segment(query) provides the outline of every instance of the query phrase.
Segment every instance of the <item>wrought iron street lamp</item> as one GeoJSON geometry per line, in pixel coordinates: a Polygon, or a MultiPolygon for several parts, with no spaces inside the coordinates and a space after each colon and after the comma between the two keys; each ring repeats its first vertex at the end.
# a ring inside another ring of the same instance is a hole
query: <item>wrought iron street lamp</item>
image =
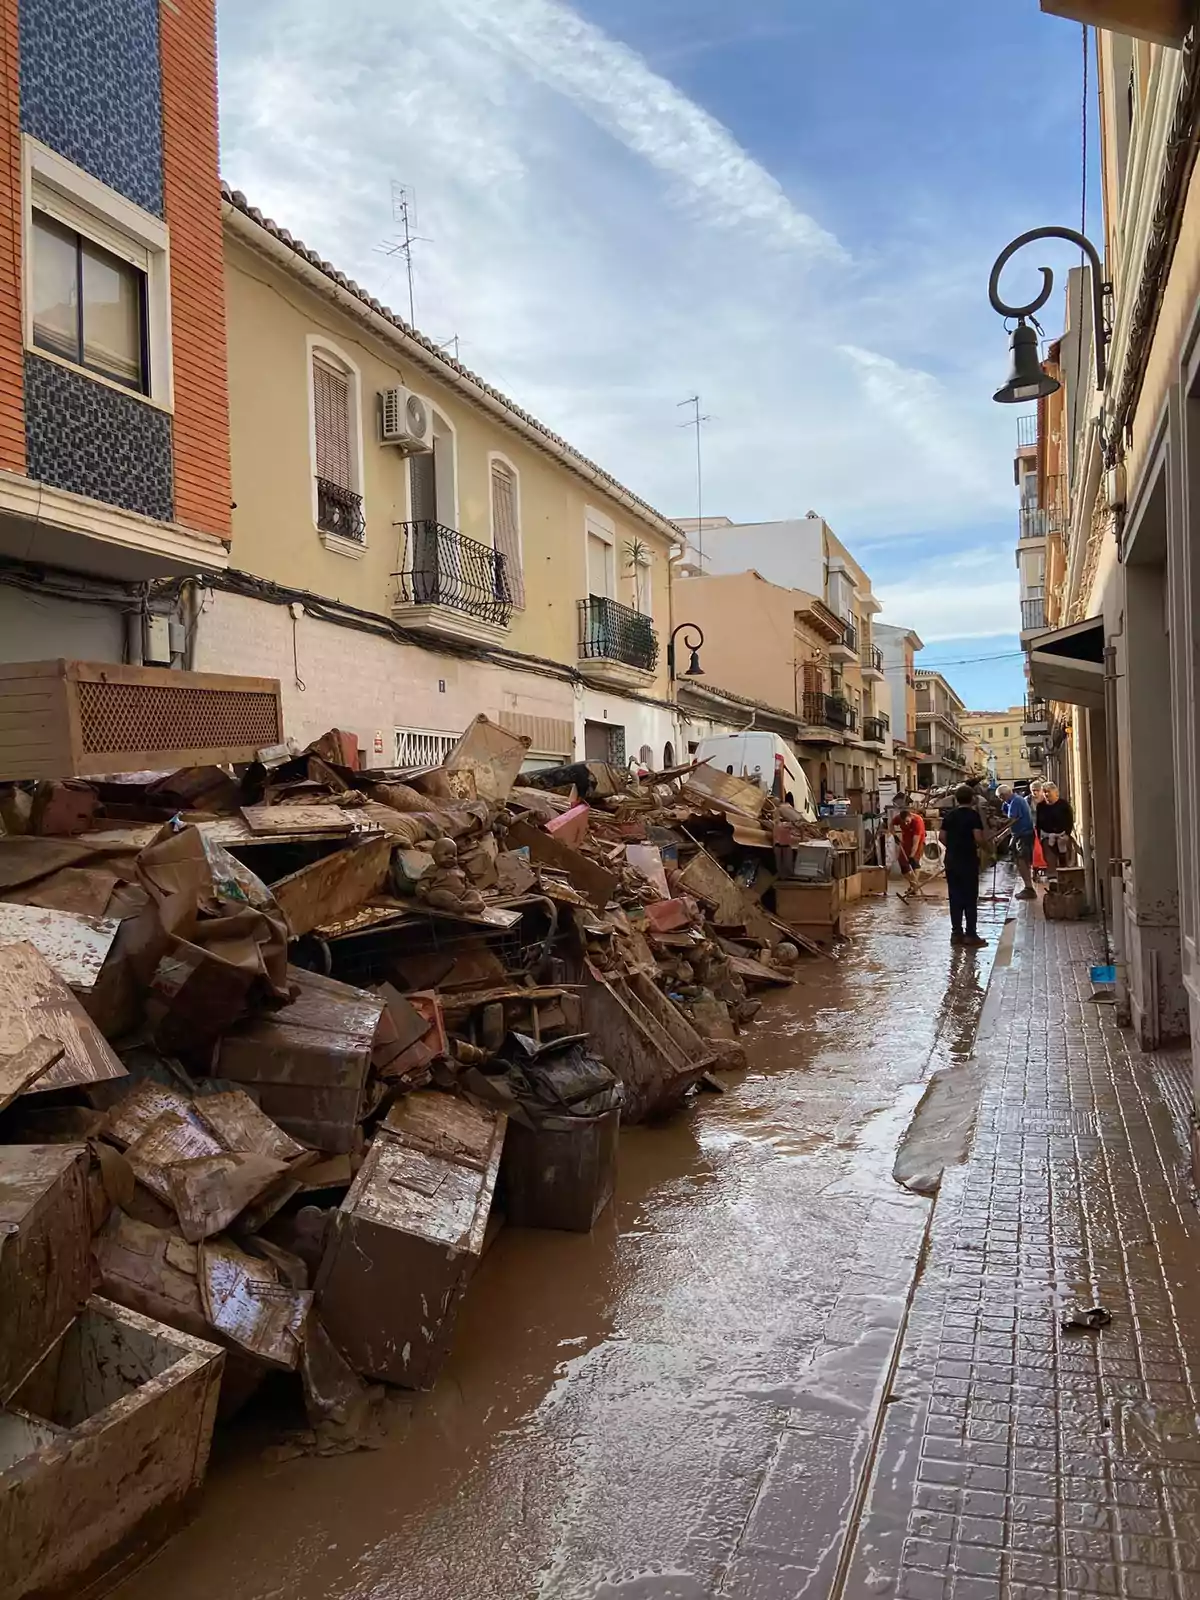
{"type": "Polygon", "coordinates": [[[690,652],[690,663],[683,676],[695,677],[705,675],[699,661],[699,651],[704,643],[704,636],[702,631],[697,625],[689,623],[681,623],[671,633],[667,649],[667,660],[670,681],[674,681],[677,677],[675,641],[679,634],[691,629],[697,637],[684,639],[684,648],[690,652]]]}
{"type": "Polygon", "coordinates": [[[993,266],[989,282],[989,299],[994,310],[1003,317],[1018,319],[1011,338],[1011,365],[1008,380],[995,392],[994,401],[1004,404],[1021,403],[1055,393],[1062,385],[1045,368],[1038,357],[1038,331],[1029,321],[1047,303],[1053,291],[1054,276],[1050,267],[1040,267],[1043,282],[1040,294],[1026,306],[1011,306],[1000,299],[999,281],[1004,268],[1013,255],[1029,243],[1044,238],[1057,238],[1076,245],[1088,258],[1091,268],[1097,389],[1103,389],[1106,376],[1105,347],[1109,334],[1105,313],[1105,297],[1109,287],[1104,281],[1099,254],[1084,234],[1068,228],[1047,227],[1029,231],[1015,239],[1003,250],[993,266]]]}

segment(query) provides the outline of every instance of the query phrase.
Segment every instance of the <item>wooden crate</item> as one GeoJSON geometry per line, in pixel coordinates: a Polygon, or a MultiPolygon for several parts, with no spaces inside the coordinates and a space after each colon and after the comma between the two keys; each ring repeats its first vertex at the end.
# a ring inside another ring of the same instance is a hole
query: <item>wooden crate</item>
{"type": "Polygon", "coordinates": [[[199,1491],[207,1464],[223,1362],[221,1349],[95,1296],[0,1414],[0,1593],[8,1600],[74,1596],[103,1590],[170,1535],[199,1491]]]}
{"type": "Polygon", "coordinates": [[[780,879],[775,885],[776,915],[788,925],[831,925],[835,923],[844,900],[843,880],[812,884],[780,879]]]}
{"type": "Polygon", "coordinates": [[[180,670],[61,660],[0,665],[0,780],[59,778],[251,761],[259,749],[284,741],[279,680],[184,672],[180,670]]]}

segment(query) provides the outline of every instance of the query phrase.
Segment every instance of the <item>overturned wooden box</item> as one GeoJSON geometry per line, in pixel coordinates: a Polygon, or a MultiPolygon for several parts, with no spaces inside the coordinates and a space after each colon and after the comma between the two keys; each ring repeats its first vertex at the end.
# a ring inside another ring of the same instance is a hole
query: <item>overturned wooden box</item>
{"type": "Polygon", "coordinates": [[[504,1140],[506,1117],[438,1092],[417,1092],[396,1103],[382,1126],[337,1215],[316,1282],[317,1303],[327,1332],[358,1373],[409,1388],[431,1388],[451,1348],[459,1306],[483,1250],[504,1140]]]}
{"type": "Polygon", "coordinates": [[[253,761],[258,750],[283,742],[284,735],[279,680],[237,677],[180,670],[60,659],[0,665],[0,771],[9,779],[61,778],[253,761]]]}
{"type": "Polygon", "coordinates": [[[616,1185],[620,1107],[592,1117],[557,1116],[544,1118],[532,1129],[510,1119],[501,1166],[502,1202],[507,1223],[517,1227],[587,1232],[612,1198],[616,1185]]]}
{"type": "Polygon", "coordinates": [[[108,1587],[173,1532],[202,1483],[209,1452],[223,1359],[220,1349],[95,1296],[0,1411],[0,1593],[8,1600],[50,1600],[51,1596],[93,1594],[108,1587]]]}
{"type": "Polygon", "coordinates": [[[584,1024],[596,1053],[620,1079],[625,1088],[624,1122],[639,1122],[678,1107],[688,1090],[717,1062],[717,1054],[686,1017],[644,974],[635,972],[626,975],[604,974],[588,961],[585,972],[586,985],[582,993],[584,1024]]]}
{"type": "Polygon", "coordinates": [[[69,1325],[89,1295],[91,1224],[88,1196],[88,1156],[82,1145],[0,1145],[0,1403],[7,1399],[69,1325]]]}

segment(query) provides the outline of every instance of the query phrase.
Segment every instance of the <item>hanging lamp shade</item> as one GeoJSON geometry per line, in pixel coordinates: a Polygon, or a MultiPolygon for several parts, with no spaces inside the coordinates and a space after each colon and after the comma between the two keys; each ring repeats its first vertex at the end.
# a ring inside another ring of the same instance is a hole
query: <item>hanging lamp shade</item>
{"type": "Polygon", "coordinates": [[[1010,346],[1011,361],[1008,379],[994,394],[994,401],[1003,404],[1018,404],[1053,394],[1061,388],[1060,382],[1048,373],[1039,358],[1037,332],[1021,317],[1012,333],[1010,346]]]}

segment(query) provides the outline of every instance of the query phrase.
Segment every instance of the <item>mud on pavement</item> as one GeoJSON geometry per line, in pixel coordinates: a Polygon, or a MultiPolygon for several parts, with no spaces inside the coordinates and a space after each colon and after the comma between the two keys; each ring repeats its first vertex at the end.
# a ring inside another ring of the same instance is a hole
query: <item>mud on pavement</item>
{"type": "Polygon", "coordinates": [[[944,904],[907,907],[893,899],[864,902],[846,917],[852,940],[836,964],[808,967],[796,988],[770,999],[749,1034],[750,1069],[734,1094],[703,1096],[665,1125],[624,1130],[618,1197],[590,1236],[506,1230],[482,1264],[465,1307],[455,1350],[435,1391],[394,1402],[389,1431],[380,1450],[318,1461],[263,1462],[281,1422],[267,1404],[248,1414],[221,1442],[198,1519],[120,1593],[121,1600],[303,1597],[506,1600],[533,1595],[573,1600],[697,1600],[826,1594],[838,1561],[926,1230],[930,1201],[899,1189],[890,1176],[897,1146],[932,1071],[967,1061],[1005,908],[990,906],[992,947],[980,953],[950,949],[944,904]]]}

